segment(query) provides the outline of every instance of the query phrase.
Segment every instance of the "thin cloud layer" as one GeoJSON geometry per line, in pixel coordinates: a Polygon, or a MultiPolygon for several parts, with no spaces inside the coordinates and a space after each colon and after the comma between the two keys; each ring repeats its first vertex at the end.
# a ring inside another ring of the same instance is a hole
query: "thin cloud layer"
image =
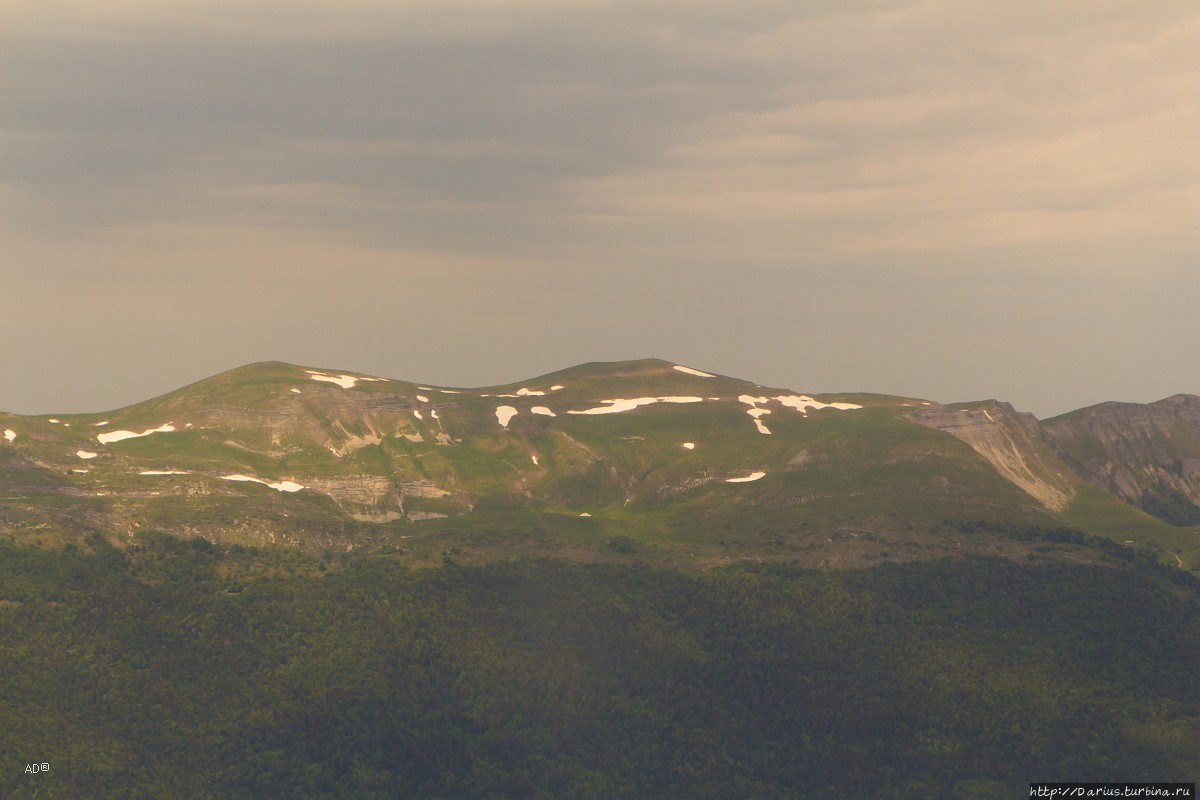
{"type": "MultiPolygon", "coordinates": [[[[202,372],[262,357],[284,357],[434,380],[507,380],[581,360],[663,354],[796,388],[900,391],[956,399],[992,391],[1047,411],[1105,399],[1114,388],[1088,373],[1168,339],[1172,358],[1132,366],[1133,400],[1186,389],[1181,361],[1197,362],[1197,327],[1180,298],[1195,289],[1196,211],[1200,210],[1195,7],[1189,2],[963,3],[905,1],[826,4],[628,3],[467,0],[435,3],[17,3],[0,34],[0,239],[10,293],[0,299],[0,335],[41,328],[66,302],[78,304],[94,338],[128,325],[126,303],[167,312],[200,299],[209,313],[191,323],[216,338],[190,355],[202,372]],[[970,363],[968,350],[943,345],[975,336],[1013,344],[994,364],[1003,381],[969,367],[954,381],[933,365],[894,372],[892,350],[926,346],[937,340],[930,358],[970,363]],[[813,325],[853,332],[857,352],[810,356],[804,370],[782,364],[797,347],[811,347],[813,325]],[[303,320],[331,294],[356,307],[361,329],[317,333],[303,320]],[[445,333],[413,363],[372,344],[399,325],[404,335],[439,328],[445,333]],[[1028,370],[1017,354],[1035,347],[1088,366],[1077,378],[1028,370]],[[555,322],[554,342],[529,338],[519,352],[486,341],[496,329],[524,335],[555,322]],[[287,334],[270,343],[255,331],[254,309],[287,334]],[[1077,333],[1097,307],[1112,324],[1094,336],[1077,333]],[[754,349],[727,343],[746,331],[760,340],[754,349]],[[977,310],[963,319],[945,312],[953,304],[977,310]],[[383,297],[407,305],[401,323],[383,297]]],[[[0,407],[45,408],[34,390],[0,391],[0,407]]],[[[50,326],[45,345],[69,362],[65,333],[50,326]]],[[[31,343],[18,358],[51,359],[31,343]]]]}

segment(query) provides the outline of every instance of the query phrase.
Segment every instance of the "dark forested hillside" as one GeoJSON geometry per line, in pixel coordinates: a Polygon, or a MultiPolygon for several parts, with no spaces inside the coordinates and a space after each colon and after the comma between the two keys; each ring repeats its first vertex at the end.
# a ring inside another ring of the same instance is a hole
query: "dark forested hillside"
{"type": "Polygon", "coordinates": [[[313,562],[294,552],[248,550],[158,537],[119,552],[95,536],[91,552],[3,546],[0,555],[0,743],[3,797],[31,797],[822,798],[868,788],[875,797],[1007,797],[1033,779],[1195,779],[1200,739],[1200,612],[1194,591],[1140,568],[1016,564],[1001,560],[946,560],[831,573],[760,567],[696,574],[536,560],[411,572],[381,557],[313,562]],[[24,763],[50,763],[49,774],[23,775],[24,763]]]}

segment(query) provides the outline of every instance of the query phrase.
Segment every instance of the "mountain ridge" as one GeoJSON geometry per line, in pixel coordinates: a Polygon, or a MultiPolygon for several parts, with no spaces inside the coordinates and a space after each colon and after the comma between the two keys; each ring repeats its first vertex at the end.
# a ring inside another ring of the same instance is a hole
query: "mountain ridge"
{"type": "MultiPolygon", "coordinates": [[[[226,541],[320,547],[394,546],[401,539],[489,539],[488,552],[510,554],[548,549],[611,557],[614,536],[658,542],[671,558],[721,559],[764,555],[763,541],[784,542],[771,557],[798,556],[829,567],[832,550],[850,564],[878,558],[924,558],[947,520],[969,519],[1011,529],[1064,524],[1111,538],[1152,543],[1163,555],[1190,559],[1196,531],[1154,520],[1092,476],[1080,449],[1087,433],[1065,433],[1074,413],[1043,423],[999,400],[945,405],[925,399],[866,393],[798,393],[659,359],[585,363],[513,383],[479,387],[450,387],[276,361],[250,363],[113,411],[52,416],[0,414],[0,530],[71,539],[86,527],[118,538],[153,529],[226,541]],[[743,528],[761,532],[752,544],[737,548],[715,532],[743,528]],[[522,541],[535,534],[541,544],[509,547],[495,529],[506,525],[522,541]]],[[[1114,453],[1137,469],[1180,474],[1183,488],[1191,487],[1191,449],[1175,472],[1156,461],[1173,456],[1171,430],[1159,435],[1157,450],[1114,453]]],[[[1200,447],[1200,417],[1187,413],[1177,423],[1200,447]]],[[[1173,405],[1190,409],[1195,396],[1177,395],[1173,405]]],[[[987,546],[1003,552],[1012,544],[1001,537],[987,546]]]]}

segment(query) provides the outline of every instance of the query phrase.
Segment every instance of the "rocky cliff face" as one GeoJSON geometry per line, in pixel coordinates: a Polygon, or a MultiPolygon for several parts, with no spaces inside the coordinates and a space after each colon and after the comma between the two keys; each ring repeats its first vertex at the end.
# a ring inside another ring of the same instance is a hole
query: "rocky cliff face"
{"type": "Polygon", "coordinates": [[[1075,494],[1071,481],[1071,470],[1043,442],[1036,419],[1030,414],[1016,412],[1010,404],[995,401],[970,408],[942,406],[935,404],[914,409],[906,414],[907,418],[925,426],[946,432],[963,441],[994,466],[1000,474],[1035,498],[1049,509],[1056,511],[1063,509],[1075,494]]]}
{"type": "Polygon", "coordinates": [[[1091,484],[1114,494],[1155,516],[1176,525],[1200,524],[1200,396],[1180,394],[1149,404],[1107,402],[1042,422],[1040,427],[1046,440],[1068,465],[1091,484]]]}

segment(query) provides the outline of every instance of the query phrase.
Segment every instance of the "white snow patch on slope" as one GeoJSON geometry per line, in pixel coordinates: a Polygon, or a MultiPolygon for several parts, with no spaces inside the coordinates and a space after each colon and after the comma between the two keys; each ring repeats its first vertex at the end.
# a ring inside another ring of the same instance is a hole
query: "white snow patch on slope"
{"type": "Polygon", "coordinates": [[[290,389],[291,394],[292,393],[301,394],[300,390],[296,389],[297,388],[294,388],[290,389]]]}
{"type": "Polygon", "coordinates": [[[439,419],[438,413],[436,409],[430,409],[430,414],[433,419],[439,419]]]}
{"type": "Polygon", "coordinates": [[[530,410],[532,414],[554,417],[557,415],[552,410],[544,406],[533,406],[530,410]]]}
{"type": "Polygon", "coordinates": [[[990,415],[990,413],[986,410],[984,410],[984,414],[989,420],[990,421],[994,423],[995,421],[990,415]]]}
{"type": "Polygon", "coordinates": [[[86,474],[90,471],[88,468],[83,468],[81,469],[71,469],[71,473],[86,474]]]}
{"type": "Polygon", "coordinates": [[[550,391],[557,391],[566,388],[562,385],[554,385],[550,387],[550,391]]]}
{"type": "Polygon", "coordinates": [[[716,376],[712,374],[680,365],[674,365],[673,368],[678,371],[694,376],[711,378],[716,376]]]}
{"type": "Polygon", "coordinates": [[[122,430],[109,432],[98,434],[96,438],[100,443],[105,444],[116,442],[132,438],[138,438],[161,432],[172,432],[176,430],[172,423],[166,423],[156,428],[148,429],[140,433],[127,430],[122,430]]]}
{"type": "Polygon", "coordinates": [[[770,414],[771,410],[758,407],[774,399],[783,405],[794,409],[805,415],[809,408],[834,408],[839,410],[858,409],[862,406],[849,403],[823,403],[805,395],[783,395],[772,398],[747,395],[739,395],[738,401],[751,407],[745,412],[752,417],[759,434],[772,434],[759,417],[770,414]]]}
{"type": "Polygon", "coordinates": [[[589,517],[593,516],[589,513],[586,512],[579,514],[579,517],[589,517]]]}
{"type": "Polygon", "coordinates": [[[148,470],[139,472],[139,475],[148,476],[180,475],[186,475],[191,473],[186,471],[170,470],[148,470]]]}
{"type": "Polygon", "coordinates": [[[110,420],[104,420],[99,422],[93,423],[93,427],[97,427],[106,425],[110,423],[110,420]]]}
{"type": "Polygon", "coordinates": [[[358,381],[385,382],[386,379],[371,377],[357,376],[342,374],[336,376],[313,370],[306,370],[306,373],[314,380],[333,383],[344,388],[351,388],[355,386],[358,381]]]}
{"type": "Polygon", "coordinates": [[[4,430],[4,438],[10,443],[15,440],[17,435],[14,430],[9,429],[4,430]]]}
{"type": "Polygon", "coordinates": [[[531,459],[533,464],[535,465],[539,465],[538,457],[535,455],[531,455],[531,459]]]}
{"type": "Polygon", "coordinates": [[[454,390],[443,389],[439,389],[438,391],[444,394],[462,394],[462,392],[454,390]]]}
{"type": "Polygon", "coordinates": [[[834,408],[840,410],[862,409],[861,405],[837,402],[833,403],[824,403],[805,395],[785,395],[774,397],[783,405],[794,408],[804,414],[808,408],[820,409],[827,408],[834,408]]]}
{"type": "Polygon", "coordinates": [[[424,419],[419,409],[413,409],[413,413],[416,418],[419,419],[424,419]]]}
{"type": "Polygon", "coordinates": [[[762,471],[756,471],[745,477],[726,479],[726,482],[734,483],[738,483],[755,481],[763,477],[767,474],[762,471]]]}
{"type": "Polygon", "coordinates": [[[49,418],[48,421],[52,424],[59,424],[61,420],[54,418],[49,418]]]}
{"type": "Polygon", "coordinates": [[[423,395],[418,395],[416,396],[418,401],[427,403],[430,402],[428,397],[423,395]]]}
{"type": "Polygon", "coordinates": [[[758,408],[758,404],[769,402],[770,398],[747,395],[739,395],[738,401],[751,407],[745,412],[751,416],[758,432],[765,435],[770,435],[772,433],[760,419],[761,416],[772,413],[769,409],[758,408]]]}
{"type": "Polygon", "coordinates": [[[683,449],[692,450],[695,448],[695,444],[692,442],[685,442],[681,445],[683,449]]]}
{"type": "Polygon", "coordinates": [[[545,391],[531,390],[527,388],[523,387],[517,391],[517,396],[543,396],[547,393],[545,391]]]}
{"type": "Polygon", "coordinates": [[[75,454],[81,459],[88,460],[97,457],[98,453],[87,451],[81,450],[77,450],[75,454]]]}
{"type": "Polygon", "coordinates": [[[269,487],[277,491],[288,492],[296,492],[306,487],[289,480],[273,483],[255,477],[238,474],[233,475],[221,476],[224,480],[244,482],[255,482],[269,487]]]}
{"type": "Polygon", "coordinates": [[[501,427],[507,428],[512,418],[519,412],[515,407],[505,405],[496,407],[495,413],[501,427]]]}
{"type": "Polygon", "coordinates": [[[600,401],[609,405],[578,411],[572,410],[566,413],[573,414],[599,414],[620,413],[631,410],[641,406],[659,403],[689,403],[702,402],[704,398],[687,396],[667,396],[665,397],[647,397],[627,399],[610,399],[600,401]]]}

